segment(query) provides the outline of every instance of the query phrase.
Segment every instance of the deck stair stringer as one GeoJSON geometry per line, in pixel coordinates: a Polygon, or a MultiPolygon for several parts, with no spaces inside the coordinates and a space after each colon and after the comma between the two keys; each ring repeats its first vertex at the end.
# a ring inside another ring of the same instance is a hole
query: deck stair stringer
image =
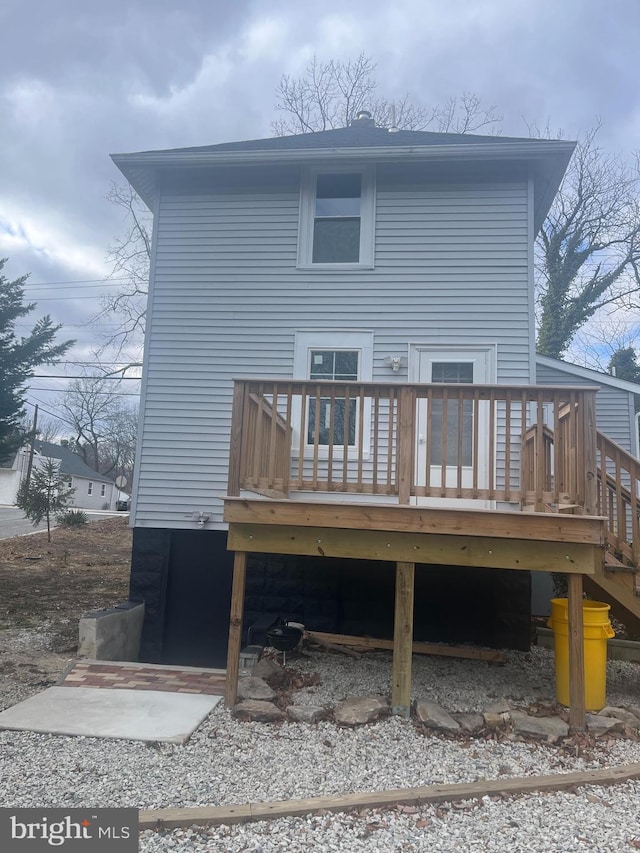
{"type": "Polygon", "coordinates": [[[640,590],[638,586],[639,568],[620,560],[609,551],[605,551],[604,567],[593,575],[584,578],[585,590],[588,594],[611,605],[613,615],[620,619],[631,633],[640,635],[640,590]]]}

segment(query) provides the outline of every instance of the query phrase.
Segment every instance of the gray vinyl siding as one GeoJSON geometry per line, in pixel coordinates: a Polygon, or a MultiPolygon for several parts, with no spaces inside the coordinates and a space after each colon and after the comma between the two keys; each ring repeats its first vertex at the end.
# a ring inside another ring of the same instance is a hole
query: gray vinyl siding
{"type": "Polygon", "coordinates": [[[636,449],[634,434],[634,404],[633,395],[625,390],[586,379],[569,372],[543,365],[537,364],[537,383],[543,385],[583,386],[600,388],[596,396],[596,416],[597,426],[599,430],[625,449],[635,455],[636,449]]]}
{"type": "Polygon", "coordinates": [[[148,310],[148,336],[134,525],[193,529],[193,513],[208,512],[215,527],[221,520],[221,496],[226,494],[232,378],[250,377],[291,378],[296,329],[358,329],[374,331],[373,380],[406,382],[408,344],[475,345],[497,344],[497,376],[500,383],[530,383],[531,323],[529,292],[531,230],[527,175],[477,183],[447,178],[447,183],[379,166],[376,185],[375,268],[368,270],[304,270],[296,268],[299,218],[299,171],[254,174],[233,186],[229,174],[194,188],[174,180],[161,196],[157,218],[152,298],[148,310]],[[384,363],[386,355],[404,355],[402,371],[394,375],[384,363]]]}

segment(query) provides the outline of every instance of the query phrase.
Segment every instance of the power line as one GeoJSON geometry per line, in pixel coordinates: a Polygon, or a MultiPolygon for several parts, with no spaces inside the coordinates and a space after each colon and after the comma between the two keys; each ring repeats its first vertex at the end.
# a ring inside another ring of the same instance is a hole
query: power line
{"type": "Polygon", "coordinates": [[[60,281],[48,282],[33,282],[25,283],[22,288],[26,289],[32,287],[44,287],[60,285],[92,284],[95,283],[104,283],[112,281],[115,282],[129,281],[130,279],[126,277],[121,278],[112,278],[98,279],[76,280],[60,281]]]}
{"type": "Polygon", "coordinates": [[[96,380],[103,381],[141,381],[140,377],[115,376],[111,375],[99,376],[92,376],[80,375],[76,376],[58,375],[30,374],[31,378],[60,379],[67,379],[71,380],[76,379],[87,379],[92,381],[96,380]]]}
{"type": "MultiPolygon", "coordinates": [[[[42,392],[43,391],[57,394],[68,393],[77,393],[71,389],[50,388],[34,387],[30,386],[27,390],[29,392],[34,390],[42,392]]],[[[139,397],[141,393],[109,391],[92,391],[92,393],[97,395],[118,396],[122,396],[139,397]]]]}

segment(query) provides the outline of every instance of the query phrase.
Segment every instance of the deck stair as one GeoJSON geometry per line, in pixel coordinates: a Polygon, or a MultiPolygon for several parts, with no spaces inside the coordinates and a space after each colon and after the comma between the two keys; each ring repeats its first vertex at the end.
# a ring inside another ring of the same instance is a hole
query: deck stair
{"type": "Polygon", "coordinates": [[[602,570],[585,579],[585,588],[588,593],[609,603],[612,608],[612,613],[622,621],[630,632],[640,635],[640,461],[598,431],[597,437],[598,459],[598,513],[605,517],[606,548],[602,570]]]}

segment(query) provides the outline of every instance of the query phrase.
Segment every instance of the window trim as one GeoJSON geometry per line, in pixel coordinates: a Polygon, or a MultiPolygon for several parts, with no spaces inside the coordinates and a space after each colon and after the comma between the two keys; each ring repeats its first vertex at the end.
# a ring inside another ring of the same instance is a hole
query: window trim
{"type": "MultiPolygon", "coordinates": [[[[373,378],[373,358],[374,332],[367,330],[300,330],[296,332],[295,339],[293,379],[309,380],[309,359],[312,350],[359,351],[359,376],[357,382],[371,382],[373,378]]],[[[292,437],[292,457],[298,459],[300,454],[300,435],[298,427],[301,415],[301,400],[297,396],[292,402],[292,422],[294,426],[292,437]]],[[[365,461],[369,458],[371,437],[371,400],[366,398],[364,405],[363,440],[364,445],[362,457],[365,461]]],[[[356,431],[356,445],[347,445],[347,457],[356,459],[358,455],[357,439],[358,431],[356,431]]],[[[334,445],[333,455],[334,459],[342,458],[344,445],[334,445]]],[[[313,457],[313,445],[305,441],[304,458],[313,457]]],[[[319,458],[328,458],[328,445],[319,445],[319,458]]],[[[305,435],[308,436],[308,425],[304,423],[305,435]]]]}
{"type": "Polygon", "coordinates": [[[104,484],[101,484],[101,492],[100,497],[106,497],[106,484],[102,483],[104,484]]]}
{"type": "Polygon", "coordinates": [[[92,496],[93,494],[93,481],[89,481],[88,484],[87,491],[87,495],[92,496]]]}
{"type": "Polygon", "coordinates": [[[374,269],[375,197],[376,190],[375,171],[374,166],[360,166],[346,165],[342,166],[310,167],[303,170],[301,179],[297,268],[311,270],[341,270],[374,269]],[[321,174],[341,174],[361,174],[360,250],[360,260],[356,262],[316,263],[312,262],[317,176],[321,174]]]}

